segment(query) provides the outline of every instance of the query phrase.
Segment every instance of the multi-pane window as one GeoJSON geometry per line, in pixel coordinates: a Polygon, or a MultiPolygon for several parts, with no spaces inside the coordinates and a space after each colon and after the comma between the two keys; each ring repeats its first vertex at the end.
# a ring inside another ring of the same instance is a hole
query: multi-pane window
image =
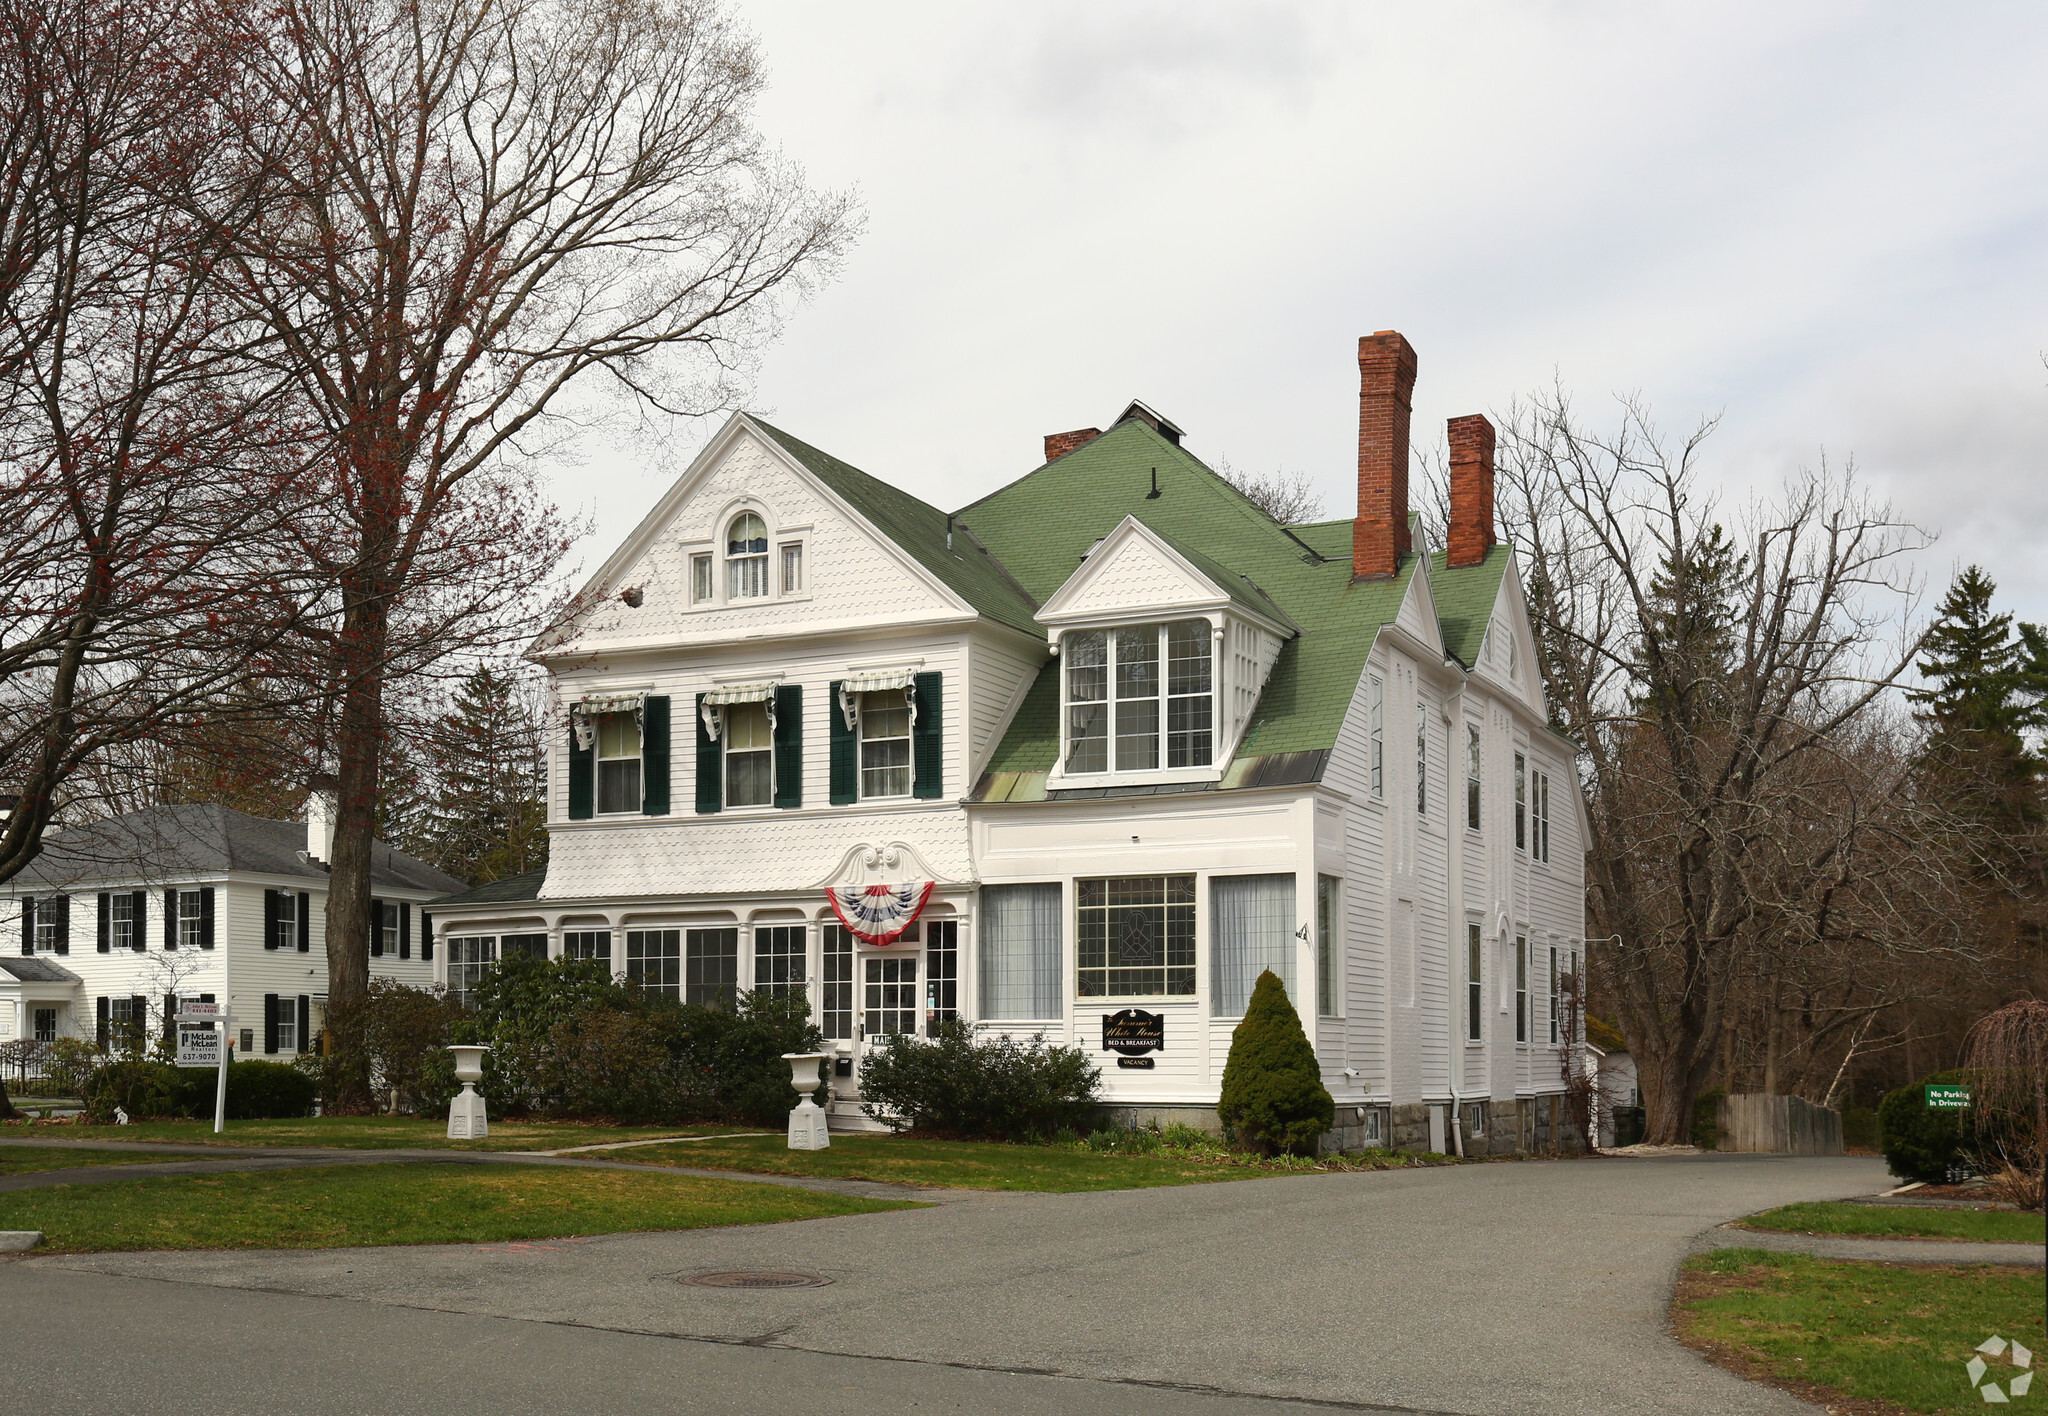
{"type": "Polygon", "coordinates": [[[177,910],[177,938],[181,948],[200,948],[204,941],[204,897],[200,890],[176,892],[177,910]]]}
{"type": "Polygon", "coordinates": [[[609,965],[611,955],[611,930],[587,931],[565,931],[563,935],[563,954],[566,958],[601,961],[609,965]]]}
{"type": "Polygon", "coordinates": [[[722,709],[725,758],[724,782],[728,807],[769,805],[772,795],[772,730],[766,705],[759,702],[730,704],[722,709]]]}
{"type": "Polygon", "coordinates": [[[495,937],[456,937],[445,940],[447,967],[447,985],[449,997],[460,1006],[471,1009],[475,1004],[475,995],[484,973],[494,959],[496,942],[495,937]]]}
{"type": "Polygon", "coordinates": [[[1375,800],[1384,800],[1384,682],[1377,676],[1370,676],[1368,688],[1368,708],[1370,751],[1370,791],[1375,800]]]}
{"type": "Polygon", "coordinates": [[[108,999],[109,1044],[115,1048],[137,1045],[147,1033],[146,1005],[137,1009],[137,1000],[128,996],[113,996],[108,999]]]}
{"type": "Polygon", "coordinates": [[[768,543],[766,530],[761,518],[751,511],[735,517],[728,527],[726,549],[728,573],[728,597],[735,600],[762,597],[768,595],[768,543]]]}
{"type": "Polygon", "coordinates": [[[1336,951],[1337,946],[1336,917],[1340,882],[1334,877],[1319,874],[1317,881],[1317,910],[1316,943],[1318,997],[1318,1013],[1324,1016],[1334,1016],[1338,1013],[1336,951]]]}
{"type": "Polygon", "coordinates": [[[1482,926],[1476,922],[1468,922],[1466,945],[1466,989],[1467,999],[1466,1040],[1477,1043],[1482,1038],[1483,1012],[1482,977],[1482,926]]]}
{"type": "Polygon", "coordinates": [[[918,958],[912,953],[866,958],[862,1025],[868,1037],[914,1033],[918,1032],[918,958]]]}
{"type": "Polygon", "coordinates": [[[277,1046],[279,1052],[295,1052],[299,1050],[300,1040],[298,1036],[296,999],[290,996],[278,996],[275,1011],[277,1046]]]}
{"type": "Polygon", "coordinates": [[[679,999],[681,995],[681,930],[627,930],[625,972],[627,981],[647,993],[671,999],[679,999]]]}
{"type": "Polygon", "coordinates": [[[58,1008],[35,1008],[33,1012],[33,1040],[37,1042],[54,1042],[58,1035],[58,1008]]]}
{"type": "Polygon", "coordinates": [[[1078,993],[1087,997],[1192,996],[1195,992],[1195,878],[1191,875],[1106,878],[1078,882],[1078,993]]]}
{"type": "Polygon", "coordinates": [[[53,896],[40,900],[27,902],[24,907],[33,911],[34,924],[33,945],[36,953],[55,953],[59,942],[59,923],[63,913],[69,909],[69,899],[63,896],[53,896]]]}
{"type": "Polygon", "coordinates": [[[691,556],[691,597],[693,605],[707,603],[714,599],[714,558],[709,553],[691,556]]]}
{"type": "Polygon", "coordinates": [[[1481,829],[1481,735],[1478,726],[1467,724],[1467,737],[1466,826],[1475,831],[1481,829]]]}
{"type": "Polygon", "coordinates": [[[499,938],[499,956],[501,960],[523,957],[544,963],[548,957],[548,936],[542,932],[507,934],[499,938]]]}
{"type": "Polygon", "coordinates": [[[738,930],[734,928],[690,929],[685,934],[683,957],[683,1002],[731,1008],[737,1005],[738,985],[738,930]]]}
{"type": "Polygon", "coordinates": [[[1529,946],[1527,937],[1518,935],[1515,941],[1515,990],[1516,1040],[1519,1044],[1529,1042],[1529,946]]]}
{"type": "Polygon", "coordinates": [[[870,798],[907,796],[912,788],[911,745],[911,715],[907,691],[898,689],[862,693],[859,715],[861,797],[870,798]]]}
{"type": "Polygon", "coordinates": [[[1415,760],[1416,804],[1418,815],[1426,815],[1428,810],[1428,753],[1426,705],[1419,699],[1416,704],[1415,760]]]}
{"type": "Polygon", "coordinates": [[[801,543],[786,543],[780,547],[782,593],[786,595],[797,593],[802,589],[803,575],[803,548],[801,543]]]}
{"type": "Polygon", "coordinates": [[[938,920],[926,924],[925,952],[926,1030],[928,1036],[937,1036],[941,1025],[958,1017],[958,983],[959,975],[958,920],[938,920]]]}
{"type": "Polygon", "coordinates": [[[807,931],[804,925],[758,927],[754,933],[754,985],[757,991],[765,991],[770,997],[801,996],[805,990],[807,931]]]}
{"type": "Polygon", "coordinates": [[[632,711],[600,714],[596,721],[597,810],[600,814],[638,812],[642,809],[642,744],[638,715],[632,711]]]}
{"type": "Polygon", "coordinates": [[[1517,850],[1527,850],[1528,800],[1527,764],[1525,755],[1519,752],[1514,755],[1513,785],[1514,793],[1514,841],[1517,850]]]}
{"type": "Polygon", "coordinates": [[[397,902],[373,901],[372,906],[376,916],[373,920],[371,953],[373,957],[398,957],[400,937],[399,906],[397,902]]]}
{"type": "Polygon", "coordinates": [[[828,924],[821,928],[821,968],[818,1018],[821,1030],[827,1039],[850,1039],[853,1035],[853,935],[840,924],[828,924]]]}
{"type": "Polygon", "coordinates": [[[1071,774],[1211,766],[1214,750],[1214,699],[1211,633],[1207,621],[1191,620],[1108,631],[1079,632],[1066,636],[1062,649],[1067,693],[1067,772],[1071,774]]]}
{"type": "Polygon", "coordinates": [[[142,948],[142,920],[138,917],[135,894],[122,891],[111,894],[109,920],[109,943],[114,950],[138,950],[142,948]]]}
{"type": "Polygon", "coordinates": [[[1533,829],[1531,835],[1531,850],[1535,859],[1547,863],[1550,858],[1550,779],[1548,774],[1538,771],[1531,774],[1531,793],[1534,810],[1533,829]]]}
{"type": "Polygon", "coordinates": [[[276,933],[275,948],[280,951],[294,950],[298,947],[299,923],[296,897],[291,891],[275,891],[274,926],[276,933]]]}

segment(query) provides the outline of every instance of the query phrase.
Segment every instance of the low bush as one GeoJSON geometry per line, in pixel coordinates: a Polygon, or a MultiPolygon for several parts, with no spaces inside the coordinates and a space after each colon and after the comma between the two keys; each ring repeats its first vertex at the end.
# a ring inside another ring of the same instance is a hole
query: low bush
{"type": "Polygon", "coordinates": [[[1841,1113],[1843,1137],[1845,1149],[1870,1151],[1879,1149],[1879,1127],[1877,1110],[1867,1107],[1847,1107],[1841,1113]]]}
{"type": "Polygon", "coordinates": [[[1049,1043],[1040,1035],[1023,1042],[1007,1036],[979,1037],[965,1024],[949,1020],[931,1040],[908,1034],[895,1035],[869,1054],[861,1069],[863,1111],[893,1128],[953,1139],[1040,1140],[1091,1125],[1098,1106],[1099,1071],[1080,1049],[1049,1043]]]}
{"type": "Polygon", "coordinates": [[[1718,1117],[1718,1104],[1727,1094],[1725,1088],[1715,1087],[1700,1092],[1695,1100],[1689,1138],[1692,1145],[1705,1150],[1717,1149],[1719,1136],[1718,1117]]]}
{"type": "Polygon", "coordinates": [[[371,980],[367,994],[355,1004],[329,1009],[328,1037],[346,1040],[360,1051],[355,1057],[342,1052],[302,1054],[295,1065],[313,1080],[321,1101],[332,1110],[344,1092],[357,1085],[363,1054],[367,1054],[372,1087],[381,1094],[381,1108],[394,1115],[403,1110],[431,1110],[436,1099],[443,1106],[456,1089],[447,1048],[455,1024],[467,1015],[438,989],[414,988],[380,976],[371,980]]]}
{"type": "Polygon", "coordinates": [[[1271,1153],[1311,1154],[1319,1136],[1333,1127],[1335,1102],[1321,1081],[1320,1065],[1280,979],[1269,970],[1260,974],[1241,1022],[1234,1031],[1217,1109],[1228,1139],[1271,1153]]]}
{"type": "Polygon", "coordinates": [[[102,1125],[117,1120],[117,1110],[134,1119],[189,1114],[184,1106],[177,1068],[128,1057],[102,1058],[102,1064],[85,1075],[78,1090],[88,1120],[102,1125]]]}
{"type": "Polygon", "coordinates": [[[1903,1180],[1940,1184],[1960,1177],[1968,1168],[1973,1132],[1969,1109],[1928,1109],[1923,1088],[1930,1084],[1968,1084],[1969,1073],[1947,1070],[1887,1094],[1878,1110],[1881,1149],[1892,1173],[1903,1180]]]}

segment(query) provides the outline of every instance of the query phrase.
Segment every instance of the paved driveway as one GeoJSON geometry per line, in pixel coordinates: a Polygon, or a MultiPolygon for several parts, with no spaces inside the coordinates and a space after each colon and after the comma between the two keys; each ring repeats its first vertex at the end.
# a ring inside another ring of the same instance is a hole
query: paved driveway
{"type": "Polygon", "coordinates": [[[1663,1334],[1673,1270],[1701,1231],[1771,1204],[1872,1193],[1885,1182],[1879,1161],[1713,1156],[1492,1164],[1433,1171],[1329,1175],[1086,1195],[991,1195],[929,1209],[788,1224],[529,1245],[28,1258],[0,1268],[0,1329],[11,1333],[10,1392],[36,1410],[168,1410],[187,1376],[217,1405],[327,1411],[816,1411],[1254,1412],[1306,1401],[1377,1410],[1476,1413],[1788,1413],[1812,1408],[1709,1367],[1663,1334]],[[684,1287],[677,1276],[724,1268],[797,1269],[834,1278],[828,1287],[762,1292],[684,1287]],[[94,1391],[127,1393],[104,1406],[66,1405],[94,1391]]]}

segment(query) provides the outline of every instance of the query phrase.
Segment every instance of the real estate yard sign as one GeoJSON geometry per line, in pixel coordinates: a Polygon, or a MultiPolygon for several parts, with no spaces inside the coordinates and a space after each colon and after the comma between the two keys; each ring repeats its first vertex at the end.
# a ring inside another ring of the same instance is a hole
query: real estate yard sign
{"type": "Polygon", "coordinates": [[[1969,1087],[1963,1085],[1943,1084],[1927,1084],[1924,1089],[1924,1104],[1929,1109],[1965,1109],[1970,1106],[1971,1096],[1969,1087]]]}
{"type": "Polygon", "coordinates": [[[217,1073],[214,1133],[223,1132],[228,1050],[226,1043],[231,1017],[225,1003],[186,1000],[181,1002],[176,1018],[178,1025],[178,1065],[215,1066],[217,1073]],[[186,1063],[188,1038],[192,1040],[193,1056],[198,1057],[203,1049],[212,1053],[207,1059],[186,1063]],[[199,1025],[188,1029],[187,1024],[199,1025]]]}
{"type": "Polygon", "coordinates": [[[217,1068],[220,1063],[222,1034],[208,1026],[201,1028],[182,1026],[177,1031],[176,1065],[181,1068],[217,1068]]]}

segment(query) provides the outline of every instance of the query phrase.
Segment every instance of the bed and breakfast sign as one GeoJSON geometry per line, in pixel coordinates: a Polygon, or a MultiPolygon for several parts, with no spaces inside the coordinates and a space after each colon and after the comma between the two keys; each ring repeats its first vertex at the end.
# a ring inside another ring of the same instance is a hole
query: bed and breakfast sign
{"type": "Polygon", "coordinates": [[[1164,1050],[1164,1016],[1141,1009],[1129,1008],[1103,1016],[1103,1050],[1119,1054],[1118,1067],[1125,1069],[1148,1070],[1153,1068],[1155,1060],[1150,1054],[1164,1050]]]}

